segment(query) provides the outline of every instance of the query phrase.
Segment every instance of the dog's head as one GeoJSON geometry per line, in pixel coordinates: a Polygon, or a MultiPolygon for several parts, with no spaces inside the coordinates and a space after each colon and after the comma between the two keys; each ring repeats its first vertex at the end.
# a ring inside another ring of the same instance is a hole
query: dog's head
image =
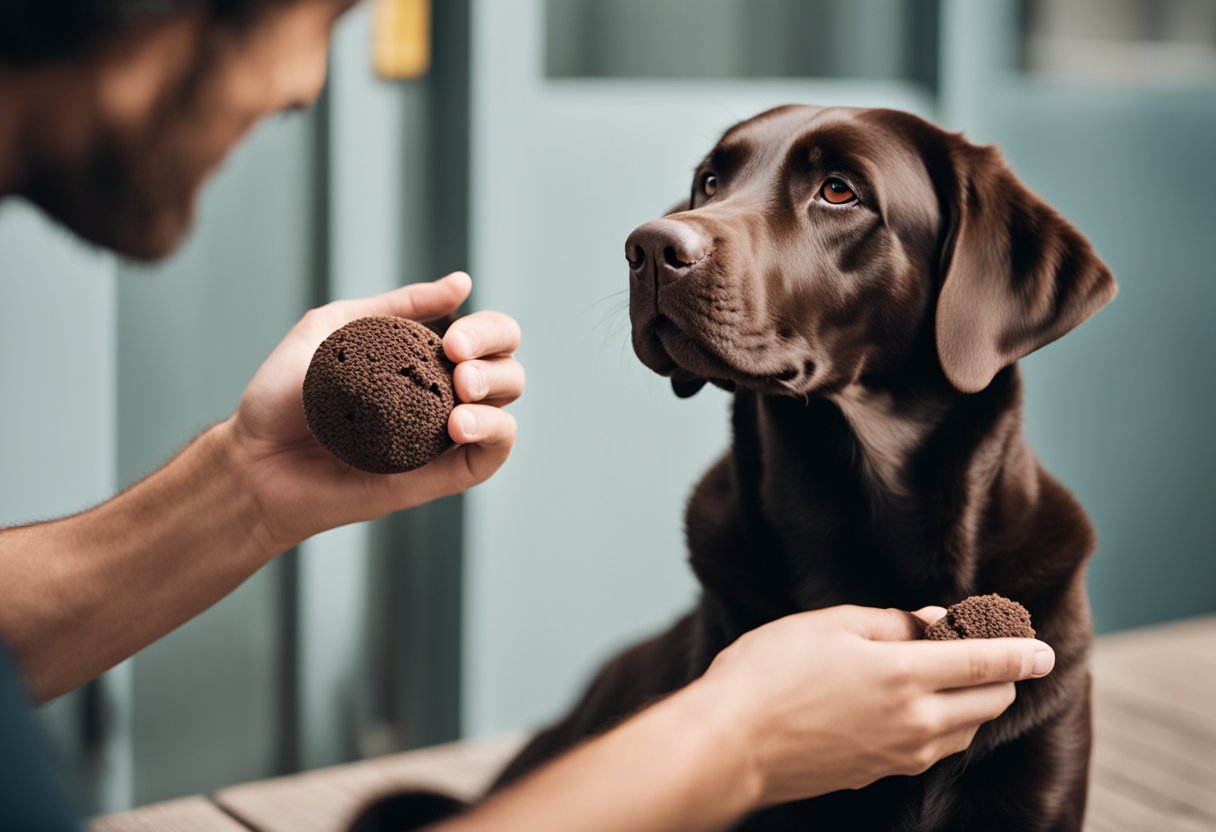
{"type": "Polygon", "coordinates": [[[691,395],[707,380],[728,388],[743,387],[774,395],[806,396],[837,391],[866,378],[899,371],[920,342],[935,344],[936,360],[949,383],[967,394],[985,389],[998,371],[1078,326],[1115,295],[1113,277],[1078,232],[1015,178],[994,148],[975,146],[914,116],[896,111],[788,106],[764,113],[730,128],[695,171],[690,200],[676,212],[636,228],[625,245],[630,269],[630,311],[635,352],[648,367],[671,378],[678,395],[691,395]]]}

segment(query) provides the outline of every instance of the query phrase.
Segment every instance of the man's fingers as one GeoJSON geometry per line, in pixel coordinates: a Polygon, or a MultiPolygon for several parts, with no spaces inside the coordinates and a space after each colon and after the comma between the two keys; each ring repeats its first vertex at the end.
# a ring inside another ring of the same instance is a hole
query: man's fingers
{"type": "Polygon", "coordinates": [[[522,365],[513,358],[471,359],[457,365],[454,377],[456,393],[462,402],[487,402],[500,406],[514,401],[522,395],[525,385],[525,375],[522,365]]]}
{"type": "Polygon", "coordinates": [[[1017,681],[1045,676],[1054,667],[1054,652],[1046,643],[1033,639],[1001,638],[997,639],[966,639],[954,641],[922,641],[903,648],[921,680],[935,690],[944,690],[992,683],[1017,681]]]}
{"type": "Polygon", "coordinates": [[[926,627],[938,621],[947,614],[946,608],[938,606],[927,606],[910,613],[922,622],[926,627]]]}
{"type": "Polygon", "coordinates": [[[378,296],[344,302],[350,306],[344,310],[352,313],[350,319],[366,316],[396,316],[421,321],[433,320],[456,311],[468,296],[471,290],[471,278],[464,272],[455,272],[435,281],[410,284],[378,296]]]}
{"type": "Polygon", "coordinates": [[[456,407],[449,418],[449,433],[453,440],[459,444],[475,444],[489,446],[506,445],[508,449],[515,439],[516,425],[514,418],[508,413],[496,407],[479,404],[463,404],[456,407]]]}
{"type": "Polygon", "coordinates": [[[501,409],[485,405],[457,405],[449,419],[449,433],[459,446],[443,454],[422,468],[389,476],[350,471],[350,476],[363,478],[375,498],[367,508],[366,518],[372,517],[463,491],[488,479],[509,457],[515,439],[516,427],[513,417],[501,409]]]}
{"type": "Polygon", "coordinates": [[[923,627],[913,615],[905,611],[893,609],[881,609],[846,605],[832,610],[844,618],[846,625],[859,635],[867,639],[877,641],[904,641],[921,638],[923,634],[923,627]]]}
{"type": "Polygon", "coordinates": [[[955,689],[939,692],[934,698],[943,710],[945,726],[947,730],[974,729],[979,725],[995,718],[1005,711],[1015,700],[1015,685],[1011,682],[1003,682],[955,689]]]}
{"type": "Polygon", "coordinates": [[[516,436],[516,422],[510,414],[496,407],[484,405],[460,405],[455,409],[449,422],[449,433],[462,445],[440,459],[450,459],[452,464],[463,463],[461,475],[465,481],[462,489],[485,481],[501,467],[510,455],[516,436]]]}
{"type": "Polygon", "coordinates": [[[520,345],[520,328],[515,320],[504,314],[486,311],[473,313],[454,322],[444,337],[444,348],[448,358],[458,363],[478,358],[512,354],[520,345]]]}

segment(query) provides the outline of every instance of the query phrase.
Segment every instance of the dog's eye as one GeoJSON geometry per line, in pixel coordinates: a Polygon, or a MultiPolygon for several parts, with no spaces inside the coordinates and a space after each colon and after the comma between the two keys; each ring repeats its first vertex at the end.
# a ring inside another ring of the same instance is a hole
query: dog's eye
{"type": "Polygon", "coordinates": [[[856,200],[856,196],[847,183],[840,179],[834,177],[828,179],[821,189],[820,196],[827,202],[831,204],[844,204],[856,200]]]}
{"type": "Polygon", "coordinates": [[[707,197],[711,197],[715,195],[717,188],[718,180],[715,174],[711,173],[706,173],[702,175],[700,191],[707,197]]]}

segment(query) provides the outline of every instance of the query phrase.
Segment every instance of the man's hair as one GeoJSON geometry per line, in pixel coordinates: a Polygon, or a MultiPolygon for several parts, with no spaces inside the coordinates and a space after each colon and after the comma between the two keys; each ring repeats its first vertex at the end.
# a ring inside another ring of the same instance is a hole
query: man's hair
{"type": "Polygon", "coordinates": [[[0,0],[0,64],[28,65],[68,56],[86,47],[96,39],[120,27],[162,19],[190,8],[204,7],[216,18],[234,18],[249,14],[270,0],[0,0]]]}

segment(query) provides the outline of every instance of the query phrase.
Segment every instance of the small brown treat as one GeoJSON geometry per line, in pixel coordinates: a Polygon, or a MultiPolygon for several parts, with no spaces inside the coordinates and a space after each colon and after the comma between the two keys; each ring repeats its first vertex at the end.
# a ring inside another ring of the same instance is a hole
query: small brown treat
{"type": "Polygon", "coordinates": [[[444,355],[441,339],[426,327],[411,320],[393,317],[366,317],[351,322],[332,333],[316,349],[303,383],[303,402],[308,429],[326,449],[355,468],[374,473],[399,473],[423,466],[453,445],[446,425],[456,402],[453,380],[454,364],[444,355]]]}
{"type": "Polygon", "coordinates": [[[980,596],[971,596],[949,607],[945,616],[925,629],[925,638],[935,640],[949,640],[967,638],[1035,637],[1029,613],[1022,605],[998,594],[989,594],[980,596]]]}

